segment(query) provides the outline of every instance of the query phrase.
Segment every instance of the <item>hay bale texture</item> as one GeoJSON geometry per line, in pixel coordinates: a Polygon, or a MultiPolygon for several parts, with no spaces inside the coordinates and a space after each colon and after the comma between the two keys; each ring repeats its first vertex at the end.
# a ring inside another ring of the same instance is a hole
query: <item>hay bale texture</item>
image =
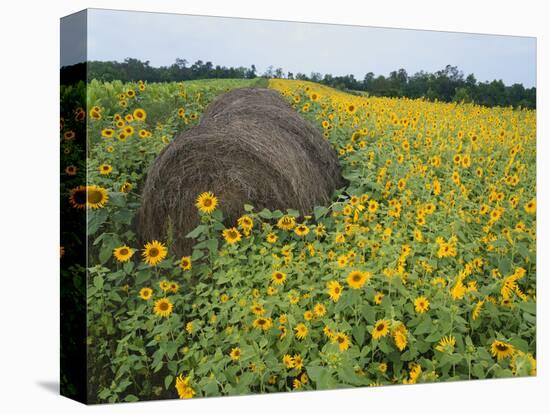
{"type": "Polygon", "coordinates": [[[181,134],[162,150],[151,166],[143,188],[141,205],[136,217],[137,234],[142,242],[154,239],[165,240],[169,225],[173,230],[171,236],[173,240],[172,252],[179,255],[190,254],[193,241],[184,237],[199,224],[199,215],[194,204],[197,196],[203,192],[210,191],[217,195],[227,226],[232,226],[243,213],[243,204],[251,204],[258,210],[265,208],[285,210],[290,208],[298,210],[303,214],[310,214],[314,206],[328,203],[334,190],[344,185],[336,152],[321,133],[296,113],[276,91],[259,88],[243,88],[228,92],[211,103],[204,113],[199,124],[181,134]]]}

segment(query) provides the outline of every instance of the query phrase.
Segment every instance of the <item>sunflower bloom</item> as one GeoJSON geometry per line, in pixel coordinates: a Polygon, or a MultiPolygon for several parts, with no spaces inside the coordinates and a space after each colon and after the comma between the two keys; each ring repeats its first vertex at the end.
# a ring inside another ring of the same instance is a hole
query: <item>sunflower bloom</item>
{"type": "Polygon", "coordinates": [[[491,345],[491,354],[499,360],[510,357],[514,354],[515,350],[513,346],[504,342],[495,339],[491,345]]]}
{"type": "Polygon", "coordinates": [[[423,296],[419,296],[421,297],[417,297],[414,301],[415,310],[416,312],[421,314],[426,312],[429,308],[430,305],[429,301],[423,296]]]}
{"type": "Polygon", "coordinates": [[[343,289],[339,282],[333,280],[333,281],[328,282],[327,286],[330,299],[334,302],[338,302],[339,299],[343,291],[343,289]]]}
{"type": "Polygon", "coordinates": [[[274,271],[272,274],[272,279],[273,283],[277,285],[281,285],[285,282],[286,278],[286,274],[280,271],[274,271]]]}
{"type": "Polygon", "coordinates": [[[363,272],[355,270],[349,273],[346,280],[349,286],[353,289],[360,289],[366,282],[366,281],[370,279],[371,275],[369,272],[363,272]]]}
{"type": "Polygon", "coordinates": [[[236,347],[237,348],[232,348],[229,355],[230,355],[231,360],[236,361],[238,361],[239,360],[241,356],[241,352],[240,348],[236,347]]]}
{"type": "Polygon", "coordinates": [[[168,251],[166,247],[160,242],[156,240],[151,241],[153,242],[149,242],[144,246],[144,250],[142,252],[142,256],[145,262],[151,266],[155,266],[161,262],[166,258],[168,251]]]}
{"type": "Polygon", "coordinates": [[[237,230],[238,229],[234,227],[229,229],[225,229],[222,234],[225,240],[228,244],[232,245],[240,241],[242,236],[241,237],[241,233],[237,230]]]}
{"type": "Polygon", "coordinates": [[[349,347],[351,343],[349,336],[342,332],[339,332],[334,335],[333,336],[331,340],[333,343],[337,343],[339,347],[339,351],[342,352],[346,351],[349,347]]]}
{"type": "Polygon", "coordinates": [[[210,214],[215,211],[218,204],[218,200],[212,192],[203,192],[197,197],[195,205],[199,211],[205,214],[210,214]]]}
{"type": "Polygon", "coordinates": [[[172,313],[173,307],[173,306],[171,302],[168,298],[162,298],[158,300],[157,300],[154,305],[154,313],[159,316],[162,317],[167,317],[172,313]]]}
{"type": "Polygon", "coordinates": [[[373,339],[379,339],[386,336],[389,332],[389,328],[390,324],[388,320],[378,320],[375,325],[371,332],[373,339]]]}
{"type": "Polygon", "coordinates": [[[180,268],[184,271],[188,271],[191,270],[192,266],[192,263],[191,256],[183,256],[180,260],[180,265],[179,263],[180,268]]]}
{"type": "Polygon", "coordinates": [[[300,323],[294,328],[295,332],[295,335],[297,339],[302,340],[306,338],[304,337],[307,337],[309,331],[306,325],[302,323],[300,323]]]}
{"type": "Polygon", "coordinates": [[[117,261],[122,262],[126,262],[133,256],[134,252],[130,247],[126,246],[120,246],[122,247],[118,247],[113,250],[113,255],[116,259],[117,261]]]}
{"type": "Polygon", "coordinates": [[[190,385],[190,377],[183,377],[183,374],[181,374],[176,378],[176,382],[175,387],[177,391],[178,395],[180,399],[188,399],[192,398],[195,394],[195,392],[191,386],[190,385]]]}
{"type": "Polygon", "coordinates": [[[139,297],[144,300],[149,300],[152,296],[153,294],[153,290],[151,288],[145,287],[139,290],[139,297]]]}

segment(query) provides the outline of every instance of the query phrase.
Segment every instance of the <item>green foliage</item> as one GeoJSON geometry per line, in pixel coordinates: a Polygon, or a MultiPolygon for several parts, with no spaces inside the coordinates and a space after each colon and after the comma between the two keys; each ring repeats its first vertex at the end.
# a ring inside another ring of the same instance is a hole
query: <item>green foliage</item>
{"type": "Polygon", "coordinates": [[[109,197],[104,206],[87,210],[88,235],[87,306],[89,379],[95,402],[135,401],[165,397],[233,395],[291,390],[492,378],[535,374],[536,268],[534,208],[529,207],[535,195],[535,114],[530,111],[348,95],[310,82],[271,81],[269,86],[280,91],[298,111],[322,130],[338,152],[348,187],[334,195],[331,205],[316,207],[310,217],[298,211],[257,210],[252,204],[243,207],[253,226],[233,223],[241,238],[233,244],[223,234],[227,224],[220,209],[209,215],[201,213],[201,224],[186,235],[196,241],[190,257],[180,258],[171,254],[169,240],[160,240],[168,255],[152,265],[144,261],[145,247],[137,245],[131,222],[139,205],[139,187],[152,160],[176,134],[197,123],[199,115],[213,98],[229,88],[250,85],[254,80],[222,80],[151,84],[92,81],[88,87],[89,108],[98,107],[99,119],[89,119],[87,137],[90,144],[88,170],[83,172],[91,184],[107,189],[109,197]],[[278,222],[284,214],[307,226],[307,234],[282,229],[278,222]],[[101,137],[106,128],[118,130],[130,124],[134,133],[123,139],[101,137]],[[146,120],[127,120],[119,129],[114,118],[118,114],[123,118],[142,108],[147,113],[146,120]],[[128,247],[131,257],[117,258],[118,248],[128,247]],[[503,343],[512,353],[503,355],[494,344],[503,343]],[[107,164],[113,168],[108,174],[100,174],[100,165],[107,164]],[[354,287],[352,273],[358,271],[362,281],[354,287]],[[429,304],[423,310],[417,301],[422,298],[429,304]],[[121,96],[132,89],[136,97],[121,96]],[[140,139],[138,130],[151,133],[140,139]],[[167,301],[172,306],[163,310],[161,304],[167,301]]]}

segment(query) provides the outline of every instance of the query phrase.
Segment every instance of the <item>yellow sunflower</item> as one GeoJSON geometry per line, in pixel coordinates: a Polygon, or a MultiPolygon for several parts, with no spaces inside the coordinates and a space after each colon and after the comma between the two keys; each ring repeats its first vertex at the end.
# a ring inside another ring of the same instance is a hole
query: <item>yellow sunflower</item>
{"type": "Polygon", "coordinates": [[[351,104],[347,105],[346,110],[347,113],[351,115],[352,115],[356,112],[357,108],[352,102],[351,104]]]}
{"type": "Polygon", "coordinates": [[[109,198],[107,190],[101,187],[95,185],[87,186],[87,203],[88,207],[93,208],[91,209],[103,208],[107,202],[109,198]]]}
{"type": "Polygon", "coordinates": [[[323,332],[326,337],[332,340],[335,334],[328,325],[325,325],[323,329],[323,332]]]}
{"type": "Polygon", "coordinates": [[[134,134],[134,129],[133,127],[128,125],[128,126],[125,127],[123,132],[126,136],[127,137],[128,137],[134,134]]]}
{"type": "Polygon", "coordinates": [[[301,237],[305,237],[309,232],[310,231],[307,225],[303,224],[299,224],[294,230],[297,235],[301,237]]]}
{"type": "Polygon", "coordinates": [[[153,294],[153,290],[151,288],[145,287],[139,290],[139,297],[144,300],[149,300],[152,296],[153,294]]]}
{"type": "Polygon", "coordinates": [[[303,368],[303,366],[304,362],[302,356],[298,354],[295,354],[293,357],[294,370],[295,369],[299,371],[303,368]]]}
{"type": "Polygon", "coordinates": [[[286,274],[280,271],[274,271],[272,274],[272,279],[274,284],[279,285],[283,284],[285,282],[286,278],[286,274]]]}
{"type": "Polygon", "coordinates": [[[306,325],[302,323],[300,323],[294,328],[295,332],[295,335],[297,339],[302,340],[308,335],[308,329],[306,325]]]}
{"type": "Polygon", "coordinates": [[[385,337],[389,332],[389,326],[390,324],[388,320],[378,320],[375,325],[372,331],[371,332],[373,339],[378,339],[382,337],[385,337]]]}
{"type": "Polygon", "coordinates": [[[107,175],[111,173],[113,169],[111,165],[107,164],[103,164],[99,166],[99,171],[101,175],[107,175]]]}
{"type": "Polygon", "coordinates": [[[171,314],[173,309],[173,305],[172,304],[168,298],[161,298],[155,302],[154,309],[154,313],[159,316],[162,317],[167,317],[171,314]]]}
{"type": "Polygon", "coordinates": [[[338,267],[342,268],[346,266],[348,262],[348,258],[346,255],[342,255],[340,256],[339,256],[337,261],[338,267]]]}
{"type": "Polygon", "coordinates": [[[329,281],[327,285],[328,291],[330,298],[333,302],[338,302],[339,299],[343,291],[343,289],[339,282],[332,280],[334,281],[329,281]]]}
{"type": "Polygon", "coordinates": [[[250,231],[253,227],[253,220],[250,216],[246,215],[244,215],[239,218],[237,222],[239,227],[245,231],[250,231]]]}
{"type": "Polygon", "coordinates": [[[481,309],[485,301],[483,300],[481,300],[477,302],[472,311],[471,318],[472,316],[472,320],[477,320],[479,317],[481,313],[481,309]]]}
{"type": "Polygon", "coordinates": [[[394,339],[394,342],[397,348],[401,351],[403,351],[406,347],[408,342],[407,335],[407,331],[406,327],[402,324],[401,324],[396,328],[394,329],[392,334],[394,339]]]}
{"type": "Polygon", "coordinates": [[[160,288],[163,292],[167,292],[170,288],[170,284],[167,280],[163,280],[159,282],[159,286],[160,288]]]}
{"type": "Polygon", "coordinates": [[[216,209],[218,202],[217,198],[215,196],[212,192],[203,192],[197,197],[195,206],[197,207],[200,212],[207,214],[211,214],[216,209]]]}
{"type": "Polygon", "coordinates": [[[325,235],[326,235],[326,227],[323,223],[319,224],[315,227],[314,231],[316,235],[316,236],[321,237],[325,235]]]}
{"type": "Polygon", "coordinates": [[[126,262],[133,256],[134,252],[131,248],[125,245],[124,246],[118,247],[113,250],[113,254],[116,259],[120,262],[126,262]]]}
{"type": "Polygon", "coordinates": [[[351,342],[349,336],[342,332],[337,332],[332,338],[332,342],[338,344],[340,353],[341,352],[343,352],[349,348],[351,342]]]}
{"type": "Polygon", "coordinates": [[[295,217],[287,215],[285,215],[279,219],[277,223],[277,227],[283,230],[291,230],[295,227],[296,223],[296,221],[295,217]]]}
{"type": "Polygon", "coordinates": [[[491,345],[491,352],[493,356],[496,356],[499,361],[505,358],[511,357],[514,354],[515,350],[513,346],[504,342],[495,339],[491,345]]]}
{"type": "Polygon", "coordinates": [[[346,279],[349,286],[353,289],[360,289],[366,282],[370,277],[371,276],[369,272],[363,272],[355,270],[348,274],[347,279],[346,279]]]}
{"type": "Polygon", "coordinates": [[[146,263],[152,266],[156,265],[166,258],[168,251],[166,247],[160,242],[156,240],[152,240],[154,241],[146,243],[142,252],[142,255],[146,263]]]}
{"type": "Polygon", "coordinates": [[[417,297],[414,301],[415,311],[418,313],[425,313],[429,308],[430,304],[427,298],[423,297],[425,296],[419,296],[421,297],[417,297]]]}
{"type": "Polygon", "coordinates": [[[106,128],[101,131],[101,136],[108,139],[113,137],[115,133],[114,129],[110,128],[106,128]]]}
{"type": "Polygon", "coordinates": [[[292,356],[288,354],[285,354],[282,359],[283,364],[289,369],[294,368],[294,361],[292,356]]]}
{"type": "Polygon", "coordinates": [[[374,297],[374,303],[378,305],[382,303],[382,298],[383,300],[384,294],[381,292],[377,292],[374,297]]]}
{"type": "Polygon", "coordinates": [[[443,336],[440,340],[438,344],[435,348],[438,351],[444,353],[453,353],[456,342],[456,338],[453,336],[443,336]]]}
{"type": "Polygon", "coordinates": [[[318,303],[314,306],[313,311],[316,317],[321,317],[325,315],[326,313],[326,309],[325,305],[321,303],[318,303]]]}
{"type": "Polygon", "coordinates": [[[127,182],[126,182],[120,186],[120,192],[125,193],[129,193],[132,189],[133,187],[131,183],[127,182]]]}
{"type": "Polygon", "coordinates": [[[177,293],[178,289],[179,291],[179,287],[178,283],[174,282],[170,282],[169,285],[169,291],[173,293],[177,293]]]}
{"type": "Polygon", "coordinates": [[[267,234],[266,238],[267,242],[272,244],[274,243],[278,240],[278,236],[276,234],[271,232],[272,233],[267,234]]]}
{"type": "Polygon", "coordinates": [[[235,361],[239,360],[241,356],[241,349],[237,347],[236,348],[232,348],[229,355],[232,360],[235,361]]]}
{"type": "Polygon", "coordinates": [[[183,377],[183,374],[180,374],[176,379],[176,385],[175,385],[178,395],[180,399],[188,399],[192,398],[195,394],[195,392],[191,386],[190,385],[190,377],[183,377]]]}
{"type": "Polygon", "coordinates": [[[144,109],[140,108],[138,108],[133,111],[133,118],[138,121],[145,121],[147,115],[144,109]]]}
{"type": "Polygon", "coordinates": [[[192,266],[192,263],[191,256],[183,256],[180,261],[180,263],[179,265],[182,270],[186,271],[191,270],[192,266]]]}
{"type": "Polygon", "coordinates": [[[272,325],[272,318],[260,317],[253,321],[253,327],[265,331],[270,329],[272,325]]]}
{"type": "Polygon", "coordinates": [[[234,227],[229,229],[225,229],[223,232],[223,236],[226,242],[231,245],[236,243],[240,241],[241,239],[241,233],[234,227]]]}
{"type": "Polygon", "coordinates": [[[264,307],[260,305],[255,304],[251,306],[251,311],[256,315],[261,315],[266,312],[264,307]]]}
{"type": "Polygon", "coordinates": [[[535,214],[536,212],[536,199],[534,198],[524,205],[524,210],[529,214],[535,214]]]}
{"type": "Polygon", "coordinates": [[[379,203],[374,200],[370,200],[368,206],[368,211],[371,213],[375,213],[378,209],[379,203]]]}
{"type": "Polygon", "coordinates": [[[99,109],[100,108],[94,107],[90,112],[90,117],[95,120],[100,120],[102,117],[101,113],[99,109]]]}

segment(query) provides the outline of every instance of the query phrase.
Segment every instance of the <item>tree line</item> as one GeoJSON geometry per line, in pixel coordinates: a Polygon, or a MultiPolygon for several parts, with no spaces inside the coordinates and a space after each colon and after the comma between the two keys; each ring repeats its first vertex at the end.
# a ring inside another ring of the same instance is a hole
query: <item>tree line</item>
{"type": "Polygon", "coordinates": [[[357,79],[354,75],[336,76],[314,72],[310,74],[286,72],[281,68],[268,67],[263,73],[259,74],[255,65],[234,67],[215,65],[211,62],[199,60],[192,64],[184,59],[178,59],[170,66],[152,67],[149,61],[142,61],[130,57],[122,62],[110,61],[88,61],[88,78],[105,81],[120,80],[124,82],[142,80],[150,82],[164,82],[220,78],[240,78],[250,79],[258,77],[295,79],[313,81],[342,90],[363,92],[373,96],[421,98],[446,102],[471,102],[487,106],[509,106],[527,108],[536,108],[536,87],[526,88],[521,84],[505,85],[502,80],[494,80],[490,82],[479,82],[472,73],[466,76],[455,66],[448,65],[441,70],[431,73],[422,71],[409,75],[405,69],[394,70],[387,76],[379,75],[369,72],[361,79],[357,79]]]}

